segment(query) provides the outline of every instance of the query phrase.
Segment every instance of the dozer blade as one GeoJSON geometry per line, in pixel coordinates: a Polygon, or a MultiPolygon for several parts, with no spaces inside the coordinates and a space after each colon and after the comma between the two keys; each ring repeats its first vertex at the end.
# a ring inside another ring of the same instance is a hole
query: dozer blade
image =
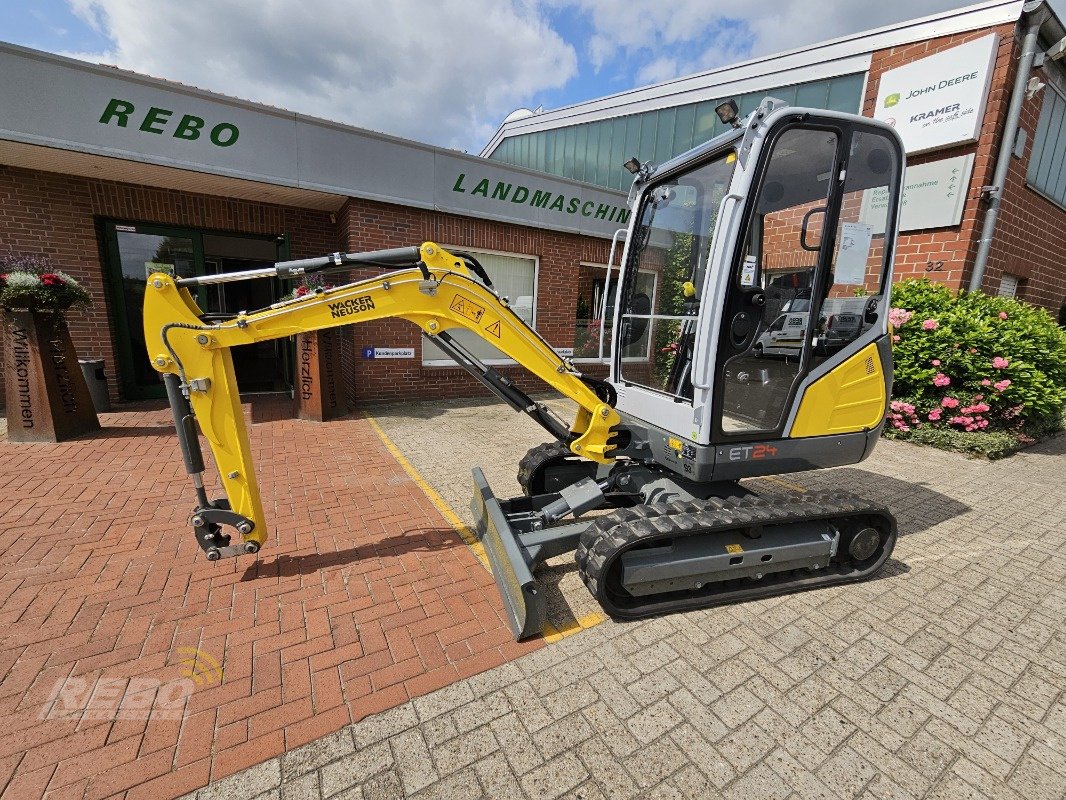
{"type": "Polygon", "coordinates": [[[546,619],[546,599],[539,591],[532,575],[532,560],[527,561],[527,555],[498,500],[494,496],[481,469],[473,468],[474,494],[471,505],[478,535],[488,557],[493,575],[507,613],[509,625],[516,640],[521,640],[541,633],[546,619]]]}
{"type": "Polygon", "coordinates": [[[479,467],[473,470],[474,494],[471,505],[478,535],[488,557],[493,575],[507,612],[509,625],[516,641],[541,634],[545,626],[547,601],[544,592],[533,578],[532,571],[547,559],[575,550],[580,537],[591,525],[591,520],[580,520],[563,524],[545,525],[543,509],[559,501],[560,494],[552,493],[503,499],[496,499],[479,467]]]}

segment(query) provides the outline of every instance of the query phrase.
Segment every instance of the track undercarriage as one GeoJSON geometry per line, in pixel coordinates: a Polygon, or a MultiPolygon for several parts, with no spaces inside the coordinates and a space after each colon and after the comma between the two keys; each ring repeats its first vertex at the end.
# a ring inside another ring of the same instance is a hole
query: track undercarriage
{"type": "Polygon", "coordinates": [[[896,521],[885,507],[839,492],[760,497],[734,481],[707,486],[704,497],[691,497],[680,486],[672,496],[658,480],[655,492],[629,495],[604,488],[600,508],[616,508],[602,515],[561,524],[551,524],[552,513],[568,490],[536,492],[570,479],[589,484],[595,476],[580,477],[581,463],[567,462],[566,453],[549,445],[531,450],[520,469],[520,481],[529,494],[508,500],[495,499],[480,470],[474,470],[475,494],[472,509],[517,640],[541,633],[545,620],[546,598],[531,573],[545,559],[573,550],[580,577],[607,614],[622,620],[713,606],[864,579],[875,573],[889,557],[896,541],[896,521]],[[661,499],[645,503],[650,494],[661,499]]]}

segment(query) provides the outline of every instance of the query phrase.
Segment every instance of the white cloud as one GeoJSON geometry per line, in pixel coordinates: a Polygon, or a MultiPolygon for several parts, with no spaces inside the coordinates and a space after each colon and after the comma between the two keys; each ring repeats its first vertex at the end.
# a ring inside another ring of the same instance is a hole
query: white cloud
{"type": "Polygon", "coordinates": [[[588,19],[593,29],[585,50],[596,71],[613,62],[627,61],[639,83],[660,81],[765,54],[788,50],[895,22],[921,17],[946,9],[968,5],[971,0],[896,0],[890,3],[858,2],[854,0],[746,0],[740,3],[709,0],[630,0],[622,4],[605,3],[600,0],[545,0],[553,5],[577,7],[588,19]]]}
{"type": "Polygon", "coordinates": [[[474,149],[494,132],[500,119],[539,92],[563,86],[578,70],[575,49],[551,29],[535,5],[525,0],[389,0],[183,0],[152,4],[150,12],[142,0],[68,0],[73,10],[91,26],[105,33],[114,45],[108,52],[79,56],[279,107],[446,146],[474,149]]]}

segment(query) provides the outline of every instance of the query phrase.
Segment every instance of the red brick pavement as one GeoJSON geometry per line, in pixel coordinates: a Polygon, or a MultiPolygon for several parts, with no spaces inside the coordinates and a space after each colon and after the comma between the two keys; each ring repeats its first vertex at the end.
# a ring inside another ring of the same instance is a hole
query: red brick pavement
{"type": "Polygon", "coordinates": [[[102,432],[93,438],[53,445],[17,445],[0,438],[0,785],[4,798],[170,798],[337,730],[346,724],[504,662],[538,645],[512,643],[491,578],[361,418],[321,424],[288,419],[287,404],[258,401],[247,412],[272,536],[259,556],[207,563],[186,523],[194,501],[165,410],[141,410],[101,415],[102,432]],[[220,683],[201,660],[201,684],[182,701],[183,648],[196,648],[222,665],[220,683]],[[94,690],[88,706],[105,712],[46,719],[83,706],[76,689],[94,690]],[[176,699],[181,715],[163,713],[176,699]]]}

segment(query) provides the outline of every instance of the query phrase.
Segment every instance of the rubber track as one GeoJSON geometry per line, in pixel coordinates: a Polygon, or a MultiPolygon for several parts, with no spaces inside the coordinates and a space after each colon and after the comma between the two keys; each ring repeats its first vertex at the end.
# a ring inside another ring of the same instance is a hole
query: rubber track
{"type": "Polygon", "coordinates": [[[710,606],[860,579],[876,572],[892,552],[896,537],[896,521],[886,508],[847,494],[825,492],[783,497],[750,497],[640,505],[615,511],[599,518],[582,533],[575,555],[579,573],[587,588],[609,614],[619,618],[638,618],[651,615],[710,606]],[[888,523],[888,532],[880,556],[869,566],[852,574],[834,574],[828,569],[814,577],[765,585],[753,584],[751,588],[724,594],[684,595],[674,599],[634,598],[638,606],[618,607],[605,591],[604,579],[613,563],[626,551],[650,539],[721,533],[756,526],[779,525],[854,516],[880,517],[888,523]]]}
{"type": "Polygon", "coordinates": [[[525,496],[531,496],[537,492],[532,491],[530,484],[538,472],[554,461],[565,461],[568,457],[577,458],[567,446],[557,441],[542,444],[531,448],[519,462],[517,479],[525,496]]]}

